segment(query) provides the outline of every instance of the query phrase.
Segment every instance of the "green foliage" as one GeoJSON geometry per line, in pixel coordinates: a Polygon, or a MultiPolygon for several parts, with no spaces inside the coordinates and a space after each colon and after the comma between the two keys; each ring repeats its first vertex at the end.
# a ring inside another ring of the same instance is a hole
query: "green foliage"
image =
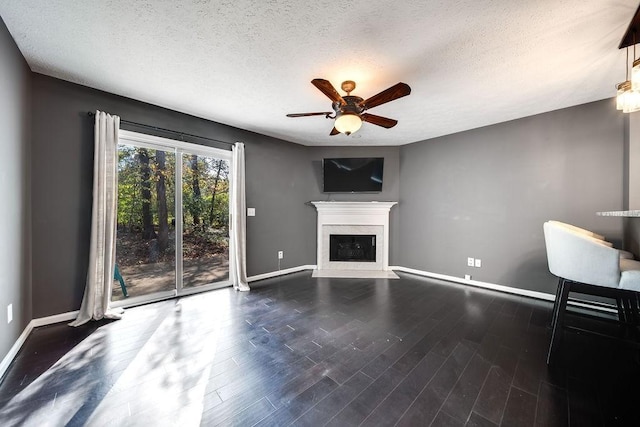
{"type": "MultiPolygon", "coordinates": [[[[198,155],[195,169],[190,163],[193,158],[189,155],[183,155],[183,180],[182,184],[183,198],[183,215],[185,232],[190,232],[197,228],[202,232],[212,233],[211,236],[228,235],[229,197],[229,166],[227,161],[198,155]],[[194,215],[200,219],[199,227],[194,227],[194,215]],[[201,194],[194,194],[194,179],[201,194]]],[[[138,160],[139,148],[120,144],[119,149],[118,178],[118,227],[131,231],[139,230],[142,226],[142,201],[141,192],[143,181],[140,162],[138,160]]],[[[175,215],[175,178],[176,158],[172,152],[166,152],[166,161],[164,173],[170,227],[175,215]]],[[[153,216],[154,224],[158,225],[157,198],[155,188],[158,172],[155,150],[148,150],[150,159],[152,200],[150,208],[153,216]]]]}

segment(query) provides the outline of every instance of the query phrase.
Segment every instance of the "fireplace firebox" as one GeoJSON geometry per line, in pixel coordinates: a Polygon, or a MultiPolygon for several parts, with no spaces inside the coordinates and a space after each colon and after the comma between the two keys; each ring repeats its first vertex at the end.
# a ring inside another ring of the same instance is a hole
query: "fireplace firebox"
{"type": "Polygon", "coordinates": [[[361,262],[376,262],[376,235],[349,235],[331,234],[329,237],[329,250],[330,261],[361,262]]]}

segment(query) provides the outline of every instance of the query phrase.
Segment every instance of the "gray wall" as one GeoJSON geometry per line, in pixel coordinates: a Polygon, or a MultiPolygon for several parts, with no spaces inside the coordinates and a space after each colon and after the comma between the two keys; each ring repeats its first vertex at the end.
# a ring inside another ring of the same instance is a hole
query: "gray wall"
{"type": "Polygon", "coordinates": [[[279,266],[277,252],[283,250],[284,258],[279,265],[281,269],[316,263],[316,217],[314,208],[306,204],[315,184],[312,176],[306,147],[288,142],[277,141],[266,137],[255,135],[246,148],[246,180],[247,206],[256,208],[256,217],[247,217],[247,258],[249,275],[277,271],[279,266]]]}
{"type": "MultiPolygon", "coordinates": [[[[40,317],[77,310],[81,302],[87,269],[92,191],[93,157],[93,121],[86,113],[97,109],[120,115],[123,119],[231,142],[241,141],[246,144],[247,188],[247,205],[256,208],[257,216],[247,219],[248,274],[253,275],[278,270],[277,250],[286,251],[281,268],[315,263],[315,212],[305,205],[315,184],[309,170],[307,151],[304,147],[111,94],[33,73],[33,167],[32,182],[33,218],[33,317],[40,317]]],[[[190,142],[211,144],[204,140],[190,142]]]]}
{"type": "Polygon", "coordinates": [[[458,277],[471,274],[473,279],[549,293],[555,293],[556,279],[548,273],[542,229],[544,220],[555,219],[571,223],[604,234],[620,245],[623,232],[621,219],[595,216],[596,211],[623,209],[624,134],[623,115],[616,110],[612,100],[605,100],[408,145],[400,148],[400,265],[458,277]],[[482,258],[482,268],[466,268],[467,257],[482,258]]]}
{"type": "MultiPolygon", "coordinates": [[[[636,210],[640,209],[640,113],[625,114],[624,126],[625,132],[625,156],[627,160],[625,164],[624,175],[624,210],[636,210]]],[[[640,218],[635,217],[624,219],[624,247],[636,255],[637,259],[640,255],[640,218]]]]}
{"type": "Polygon", "coordinates": [[[248,218],[248,271],[250,276],[278,270],[277,250],[285,251],[280,269],[315,263],[315,209],[305,202],[319,200],[388,200],[401,202],[392,210],[390,263],[460,277],[469,272],[475,279],[552,293],[555,281],[547,272],[540,224],[548,218],[560,219],[598,231],[620,241],[622,220],[596,217],[594,211],[622,208],[623,120],[607,100],[401,147],[304,147],[48,77],[34,74],[33,151],[32,197],[33,201],[33,306],[34,318],[78,309],[82,297],[88,253],[92,179],[93,124],[85,112],[99,109],[121,115],[124,119],[225,140],[245,142],[247,155],[247,205],[256,208],[256,216],[248,218]],[[384,186],[382,194],[321,194],[321,158],[332,157],[385,156],[384,186]],[[466,256],[483,258],[482,269],[466,268],[466,256]]]}
{"type": "MultiPolygon", "coordinates": [[[[308,196],[310,201],[326,200],[345,201],[399,201],[400,193],[400,147],[328,147],[309,147],[310,162],[312,166],[314,183],[313,190],[308,196]],[[382,193],[366,193],[358,194],[338,193],[322,194],[322,159],[333,157],[384,157],[383,184],[382,193]]],[[[390,265],[395,265],[399,252],[400,227],[399,222],[399,206],[395,205],[390,212],[390,237],[389,260],[390,265]]],[[[315,240],[312,247],[315,253],[315,240]]],[[[340,134],[334,138],[341,138],[340,134]]]]}
{"type": "Polygon", "coordinates": [[[31,319],[30,238],[30,202],[29,187],[30,119],[31,99],[30,78],[31,72],[3,22],[0,18],[0,144],[2,151],[0,158],[0,199],[2,206],[0,213],[0,359],[3,359],[31,319]],[[7,308],[9,304],[13,304],[13,322],[7,325],[7,308]]]}

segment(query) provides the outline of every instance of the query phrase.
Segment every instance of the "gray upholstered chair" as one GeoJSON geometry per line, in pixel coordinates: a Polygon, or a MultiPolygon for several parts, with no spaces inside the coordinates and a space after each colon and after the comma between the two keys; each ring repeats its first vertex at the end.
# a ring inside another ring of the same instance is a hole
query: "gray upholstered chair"
{"type": "Polygon", "coordinates": [[[547,364],[552,362],[554,352],[560,344],[564,326],[564,319],[569,293],[575,292],[612,298],[617,301],[619,322],[638,326],[640,314],[637,294],[640,290],[640,262],[620,257],[620,252],[599,239],[556,222],[549,221],[544,224],[544,234],[549,268],[550,272],[559,278],[558,288],[552,318],[552,337],[547,358],[547,364]]]}
{"type": "Polygon", "coordinates": [[[589,230],[584,229],[574,225],[555,220],[550,220],[547,222],[557,225],[562,226],[569,229],[588,236],[601,240],[605,240],[607,239],[603,236],[589,230]]]}
{"type": "MultiPolygon", "coordinates": [[[[605,237],[592,231],[581,228],[574,225],[554,220],[550,220],[549,223],[560,226],[564,227],[579,234],[581,234],[597,240],[606,246],[613,247],[613,244],[607,241],[605,237]]],[[[629,251],[618,249],[621,258],[630,259],[634,259],[633,254],[629,251]]]]}

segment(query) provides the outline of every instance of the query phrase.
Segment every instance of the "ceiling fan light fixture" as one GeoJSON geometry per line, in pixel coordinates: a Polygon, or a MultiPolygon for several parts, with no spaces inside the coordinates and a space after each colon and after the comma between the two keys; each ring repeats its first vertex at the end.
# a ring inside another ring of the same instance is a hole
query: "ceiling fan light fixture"
{"type": "Polygon", "coordinates": [[[349,112],[340,113],[336,119],[334,125],[337,130],[341,133],[348,135],[352,134],[359,130],[362,125],[362,120],[359,115],[349,112]]]}
{"type": "Polygon", "coordinates": [[[370,109],[406,96],[411,93],[411,88],[405,83],[400,82],[366,99],[349,94],[356,88],[355,82],[350,80],[342,82],[341,88],[348,94],[342,97],[328,80],[317,78],[310,82],[332,101],[332,108],[335,113],[334,117],[329,113],[299,113],[287,114],[288,117],[300,117],[324,115],[328,119],[335,119],[334,126],[329,135],[333,136],[341,133],[348,136],[358,131],[364,121],[368,123],[388,129],[393,127],[397,124],[397,120],[371,114],[364,112],[370,109]]]}

